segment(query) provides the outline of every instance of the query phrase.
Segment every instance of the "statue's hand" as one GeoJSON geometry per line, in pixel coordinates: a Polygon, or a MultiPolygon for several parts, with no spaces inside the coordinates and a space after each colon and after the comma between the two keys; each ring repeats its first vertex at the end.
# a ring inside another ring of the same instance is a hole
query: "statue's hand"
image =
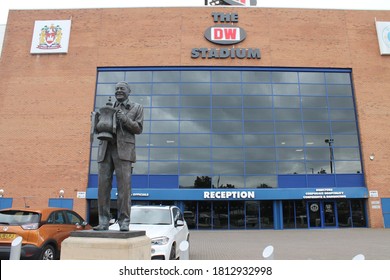
{"type": "Polygon", "coordinates": [[[121,110],[119,109],[116,114],[117,118],[120,122],[124,122],[126,121],[126,117],[125,113],[121,110]]]}

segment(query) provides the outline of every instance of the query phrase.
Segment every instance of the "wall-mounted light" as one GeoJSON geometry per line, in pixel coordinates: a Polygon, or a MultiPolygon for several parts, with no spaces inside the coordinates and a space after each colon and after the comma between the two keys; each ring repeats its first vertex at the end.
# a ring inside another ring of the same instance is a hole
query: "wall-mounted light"
{"type": "Polygon", "coordinates": [[[64,198],[64,191],[62,188],[59,192],[59,198],[64,198]]]}
{"type": "Polygon", "coordinates": [[[375,158],[375,155],[376,154],[372,153],[371,154],[369,157],[369,158],[372,162],[375,158]]]}
{"type": "Polygon", "coordinates": [[[2,198],[4,193],[4,189],[0,189],[0,198],[2,198]]]}

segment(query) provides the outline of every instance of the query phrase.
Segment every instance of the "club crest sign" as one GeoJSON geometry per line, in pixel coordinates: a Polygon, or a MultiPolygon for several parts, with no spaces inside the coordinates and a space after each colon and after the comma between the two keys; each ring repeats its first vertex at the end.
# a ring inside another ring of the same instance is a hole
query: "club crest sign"
{"type": "Polygon", "coordinates": [[[68,51],[71,24],[71,20],[54,20],[52,21],[35,21],[34,30],[31,48],[30,52],[33,54],[52,53],[67,53],[68,51]]]}
{"type": "Polygon", "coordinates": [[[376,21],[376,26],[378,41],[381,55],[390,55],[390,22],[382,22],[376,21]]]}

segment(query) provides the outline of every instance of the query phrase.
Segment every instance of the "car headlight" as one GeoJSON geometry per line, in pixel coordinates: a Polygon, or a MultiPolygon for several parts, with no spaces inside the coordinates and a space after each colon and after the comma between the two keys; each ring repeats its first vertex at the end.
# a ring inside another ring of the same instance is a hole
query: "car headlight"
{"type": "Polygon", "coordinates": [[[169,242],[169,238],[165,236],[161,237],[152,238],[151,241],[152,245],[165,245],[169,242]]]}

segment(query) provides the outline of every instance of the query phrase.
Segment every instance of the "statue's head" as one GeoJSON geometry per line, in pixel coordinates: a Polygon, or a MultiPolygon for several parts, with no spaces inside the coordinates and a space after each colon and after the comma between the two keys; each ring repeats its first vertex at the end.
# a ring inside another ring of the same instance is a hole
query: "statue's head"
{"type": "Polygon", "coordinates": [[[121,81],[122,82],[118,82],[115,87],[115,95],[116,99],[120,102],[122,102],[126,100],[130,94],[131,90],[129,85],[127,82],[121,81]]]}

